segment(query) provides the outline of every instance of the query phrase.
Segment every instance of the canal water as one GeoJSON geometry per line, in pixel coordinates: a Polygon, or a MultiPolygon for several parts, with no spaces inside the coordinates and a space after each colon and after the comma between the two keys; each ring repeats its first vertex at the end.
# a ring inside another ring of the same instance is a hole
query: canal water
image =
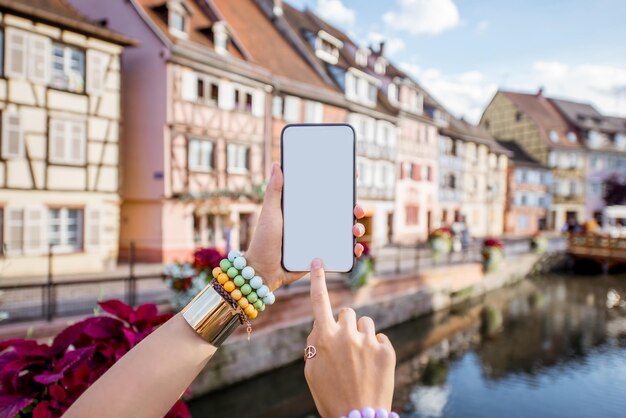
{"type": "MultiPolygon", "coordinates": [[[[395,345],[398,358],[394,407],[403,417],[418,418],[452,417],[477,418],[500,417],[532,417],[536,418],[567,417],[626,417],[626,305],[618,297],[626,297],[626,277],[609,277],[550,277],[525,281],[450,310],[401,324],[385,331],[395,345]]],[[[283,418],[318,417],[303,376],[303,364],[299,362],[292,365],[190,402],[192,417],[283,418]]]]}

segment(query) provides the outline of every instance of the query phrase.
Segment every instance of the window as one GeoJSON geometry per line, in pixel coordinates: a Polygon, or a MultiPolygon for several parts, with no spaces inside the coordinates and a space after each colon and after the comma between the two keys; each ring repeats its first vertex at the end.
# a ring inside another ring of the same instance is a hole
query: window
{"type": "Polygon", "coordinates": [[[235,102],[235,109],[247,113],[251,113],[252,109],[252,94],[249,92],[244,90],[236,89],[235,102]]]}
{"type": "Polygon", "coordinates": [[[387,66],[387,61],[384,57],[380,57],[376,60],[375,65],[375,72],[382,75],[385,74],[387,66]]]}
{"type": "Polygon", "coordinates": [[[323,123],[323,107],[322,103],[310,101],[305,101],[304,116],[304,123],[323,123]]]}
{"type": "Polygon", "coordinates": [[[557,143],[559,140],[559,136],[557,132],[553,130],[552,129],[549,133],[549,138],[551,142],[557,143]]]}
{"type": "Polygon", "coordinates": [[[5,210],[6,215],[5,224],[6,254],[10,256],[23,254],[30,255],[42,254],[46,251],[45,230],[45,207],[35,205],[24,208],[18,208],[10,207],[5,210]]]}
{"type": "Polygon", "coordinates": [[[296,123],[300,121],[301,107],[301,99],[297,97],[293,96],[286,96],[284,104],[284,120],[289,123],[296,123]]]}
{"type": "Polygon", "coordinates": [[[249,164],[249,149],[247,146],[239,144],[228,144],[227,152],[228,166],[228,172],[231,173],[245,174],[248,170],[249,164]]]}
{"type": "Polygon", "coordinates": [[[619,133],[614,135],[614,140],[615,145],[618,149],[622,150],[626,149],[626,134],[619,133]]]}
{"type": "Polygon", "coordinates": [[[357,64],[363,67],[367,67],[368,63],[368,58],[370,54],[370,50],[367,48],[360,47],[356,52],[355,56],[355,60],[357,64]]]}
{"type": "Polygon", "coordinates": [[[30,34],[28,38],[29,43],[28,48],[28,76],[31,81],[41,84],[48,84],[50,65],[50,50],[51,42],[49,38],[42,36],[30,34]]]}
{"type": "Polygon", "coordinates": [[[83,210],[72,208],[52,208],[48,210],[48,243],[53,246],[53,252],[74,252],[82,250],[83,240],[83,210]]]}
{"type": "Polygon", "coordinates": [[[362,103],[371,106],[375,106],[376,103],[377,87],[374,83],[364,76],[357,75],[351,72],[346,72],[346,81],[345,92],[348,99],[362,103]]]}
{"type": "Polygon", "coordinates": [[[558,154],[555,152],[550,152],[548,156],[548,165],[551,167],[556,167],[558,162],[558,154]]]}
{"type": "Polygon", "coordinates": [[[197,97],[199,102],[209,103],[216,104],[218,99],[219,93],[219,88],[217,82],[208,78],[204,77],[198,77],[197,82],[197,97]]]}
{"type": "Polygon", "coordinates": [[[406,216],[405,223],[408,225],[417,225],[419,222],[419,207],[414,205],[407,205],[405,208],[405,218],[406,216]]]}
{"type": "Polygon", "coordinates": [[[209,171],[213,169],[214,160],[213,151],[213,143],[207,140],[193,139],[189,139],[188,158],[188,168],[192,171],[209,171]]]}
{"type": "Polygon", "coordinates": [[[388,99],[392,104],[397,105],[399,102],[398,90],[398,86],[394,83],[390,83],[388,86],[388,99]]]}
{"type": "Polygon", "coordinates": [[[226,23],[222,21],[219,21],[214,23],[212,28],[213,32],[214,45],[216,52],[220,54],[224,54],[228,53],[227,47],[228,45],[229,37],[227,28],[226,23]]]}
{"type": "Polygon", "coordinates": [[[86,145],[86,124],[82,122],[66,120],[53,120],[50,121],[50,143],[49,158],[52,163],[80,165],[85,163],[86,145]]]}
{"type": "Polygon", "coordinates": [[[520,230],[525,230],[529,228],[529,220],[528,216],[524,215],[519,215],[517,218],[517,228],[520,230]]]}
{"type": "Polygon", "coordinates": [[[170,29],[181,32],[185,32],[186,25],[185,16],[183,16],[183,14],[176,12],[173,11],[169,13],[169,25],[170,29]]]}
{"type": "Polygon", "coordinates": [[[272,114],[273,118],[278,118],[282,117],[283,113],[283,98],[280,96],[274,96],[272,100],[272,114]]]}
{"type": "Polygon", "coordinates": [[[590,147],[597,147],[600,145],[601,139],[599,132],[595,131],[589,131],[587,140],[590,147]]]}
{"type": "Polygon", "coordinates": [[[51,86],[56,88],[78,93],[84,92],[85,74],[85,52],[79,49],[54,42],[52,49],[52,63],[51,86]]]}
{"type": "Polygon", "coordinates": [[[317,57],[329,63],[335,65],[338,61],[339,53],[339,49],[343,47],[343,42],[334,37],[326,32],[322,30],[318,32],[317,36],[314,41],[315,51],[317,57]]]}
{"type": "Polygon", "coordinates": [[[519,111],[517,111],[515,115],[515,118],[516,122],[520,122],[522,119],[522,113],[519,111]]]}
{"type": "Polygon", "coordinates": [[[570,132],[567,133],[567,138],[570,143],[576,143],[577,139],[577,138],[575,133],[570,131],[570,132]]]}
{"type": "Polygon", "coordinates": [[[22,209],[9,208],[11,209],[7,209],[6,228],[6,251],[7,255],[20,255],[23,249],[24,233],[23,228],[24,218],[24,214],[22,209]]]}
{"type": "Polygon", "coordinates": [[[6,159],[17,158],[22,158],[25,153],[25,146],[23,136],[23,132],[21,124],[21,119],[19,114],[8,112],[2,113],[2,157],[6,159]]]}

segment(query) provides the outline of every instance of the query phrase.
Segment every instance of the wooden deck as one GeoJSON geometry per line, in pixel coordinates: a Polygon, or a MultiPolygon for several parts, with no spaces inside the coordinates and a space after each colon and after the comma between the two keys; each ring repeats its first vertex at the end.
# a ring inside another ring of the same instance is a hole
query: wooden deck
{"type": "Polygon", "coordinates": [[[595,260],[602,263],[619,264],[626,263],[626,237],[614,238],[609,236],[593,234],[576,233],[568,235],[568,251],[573,257],[595,260]]]}

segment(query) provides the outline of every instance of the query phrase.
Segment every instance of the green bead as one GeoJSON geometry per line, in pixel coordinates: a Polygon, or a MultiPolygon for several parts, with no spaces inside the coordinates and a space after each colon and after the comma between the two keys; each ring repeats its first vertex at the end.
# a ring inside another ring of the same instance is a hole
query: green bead
{"type": "Polygon", "coordinates": [[[262,307],[264,304],[262,300],[260,299],[257,300],[257,301],[253,303],[253,306],[258,310],[262,309],[262,307]]]}
{"type": "Polygon", "coordinates": [[[264,303],[261,307],[262,308],[258,308],[259,313],[260,312],[263,312],[265,310],[266,306],[264,303]]]}
{"type": "Polygon", "coordinates": [[[237,275],[234,279],[234,284],[238,287],[240,287],[244,285],[245,284],[245,280],[241,275],[237,275]]]}
{"type": "Polygon", "coordinates": [[[253,304],[259,300],[258,295],[257,296],[256,292],[250,292],[247,296],[248,301],[253,304]]]}
{"type": "Polygon", "coordinates": [[[239,271],[234,267],[229,267],[227,271],[227,276],[228,274],[229,278],[233,278],[237,276],[239,273],[239,271]]]}
{"type": "MultiPolygon", "coordinates": [[[[247,295],[251,294],[252,290],[251,286],[250,285],[246,283],[247,284],[242,285],[240,289],[243,295],[247,295]]],[[[249,302],[253,302],[251,301],[249,300],[249,302]]]]}
{"type": "Polygon", "coordinates": [[[227,272],[230,267],[232,266],[231,262],[227,259],[224,259],[220,261],[220,267],[222,271],[227,272]]]}

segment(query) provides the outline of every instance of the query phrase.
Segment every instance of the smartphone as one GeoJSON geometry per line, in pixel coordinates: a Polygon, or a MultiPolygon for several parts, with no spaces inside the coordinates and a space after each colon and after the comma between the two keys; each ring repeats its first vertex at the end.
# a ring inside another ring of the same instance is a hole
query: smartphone
{"type": "Polygon", "coordinates": [[[351,229],[354,223],[355,189],[355,153],[356,141],[354,128],[346,124],[294,124],[285,126],[281,135],[281,161],[284,178],[282,202],[283,218],[282,264],[285,270],[297,272],[309,271],[311,261],[315,258],[323,259],[325,271],[336,272],[349,272],[355,263],[353,249],[356,242],[351,229]]]}

